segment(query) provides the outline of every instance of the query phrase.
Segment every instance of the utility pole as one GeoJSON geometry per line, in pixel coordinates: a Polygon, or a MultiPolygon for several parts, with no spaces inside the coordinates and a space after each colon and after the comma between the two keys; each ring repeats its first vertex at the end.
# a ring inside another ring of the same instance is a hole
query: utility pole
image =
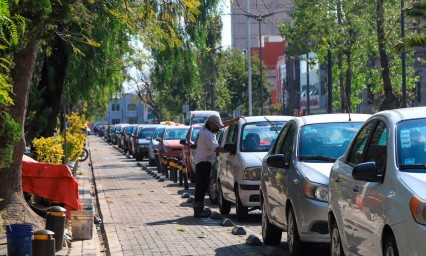
{"type": "MultiPolygon", "coordinates": [[[[405,50],[401,55],[402,75],[402,107],[405,108],[407,107],[406,92],[406,55],[405,50]]],[[[401,8],[401,20],[400,18],[401,26],[401,38],[404,38],[405,36],[405,25],[404,6],[404,0],[401,0],[400,6],[401,8]]]]}
{"type": "MultiPolygon", "coordinates": [[[[247,16],[248,23],[247,27],[248,31],[247,53],[248,63],[248,109],[248,115],[251,116],[253,115],[252,110],[252,77],[251,58],[251,42],[250,44],[251,36],[251,30],[250,17],[247,16]]],[[[247,9],[249,13],[250,11],[250,0],[247,0],[247,9]]]]}

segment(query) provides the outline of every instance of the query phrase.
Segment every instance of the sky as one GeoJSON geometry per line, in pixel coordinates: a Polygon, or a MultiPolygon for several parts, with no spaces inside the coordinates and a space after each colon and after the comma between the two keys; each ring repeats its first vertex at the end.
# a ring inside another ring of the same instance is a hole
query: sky
{"type": "MultiPolygon", "coordinates": [[[[231,34],[231,15],[222,15],[223,28],[222,33],[222,45],[223,47],[230,46],[232,45],[231,34]]],[[[221,0],[220,3],[220,7],[218,8],[222,9],[221,13],[224,14],[229,14],[231,13],[229,0],[221,0]]]]}

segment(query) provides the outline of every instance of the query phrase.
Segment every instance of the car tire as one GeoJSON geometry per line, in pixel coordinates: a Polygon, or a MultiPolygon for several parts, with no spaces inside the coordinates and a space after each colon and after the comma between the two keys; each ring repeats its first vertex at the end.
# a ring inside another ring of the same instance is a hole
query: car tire
{"type": "Polygon", "coordinates": [[[248,213],[248,207],[245,207],[242,203],[239,194],[238,184],[236,190],[235,188],[236,206],[236,212],[237,220],[239,221],[243,221],[247,219],[248,213]]]}
{"type": "Polygon", "coordinates": [[[399,254],[395,238],[393,234],[392,233],[387,236],[384,248],[383,255],[386,256],[399,256],[399,254]]]}
{"type": "Polygon", "coordinates": [[[156,159],[153,159],[149,158],[149,166],[155,166],[156,165],[155,160],[156,159]]]}
{"type": "Polygon", "coordinates": [[[269,222],[269,220],[266,209],[266,204],[264,200],[263,199],[262,208],[262,236],[264,244],[269,245],[279,245],[281,241],[282,235],[282,230],[279,228],[273,225],[269,222]]]}
{"type": "Polygon", "coordinates": [[[231,203],[224,198],[222,189],[219,181],[218,183],[219,198],[218,202],[219,206],[219,210],[221,214],[228,215],[230,213],[231,207],[231,203]]]}
{"type": "Polygon", "coordinates": [[[143,161],[143,156],[136,156],[136,160],[139,161],[143,161]]]}
{"type": "Polygon", "coordinates": [[[300,237],[299,237],[297,225],[293,209],[290,206],[290,208],[287,215],[287,238],[289,253],[290,256],[300,255],[302,246],[302,242],[300,241],[300,237]]]}
{"type": "Polygon", "coordinates": [[[212,178],[210,180],[209,186],[209,190],[208,192],[209,198],[212,204],[218,204],[218,195],[219,193],[217,187],[217,183],[216,179],[212,178]]]}
{"type": "Polygon", "coordinates": [[[336,221],[333,220],[331,224],[331,229],[330,236],[331,240],[330,251],[330,256],[343,256],[345,255],[344,252],[340,234],[339,231],[336,221]]]}

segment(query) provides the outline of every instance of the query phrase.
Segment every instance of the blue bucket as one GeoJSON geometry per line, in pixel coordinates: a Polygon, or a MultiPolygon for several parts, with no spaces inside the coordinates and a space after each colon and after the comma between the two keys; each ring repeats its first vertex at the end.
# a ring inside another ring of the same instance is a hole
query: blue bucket
{"type": "Polygon", "coordinates": [[[7,248],[8,256],[32,256],[32,244],[33,228],[32,224],[11,224],[6,226],[7,244],[7,248]]]}

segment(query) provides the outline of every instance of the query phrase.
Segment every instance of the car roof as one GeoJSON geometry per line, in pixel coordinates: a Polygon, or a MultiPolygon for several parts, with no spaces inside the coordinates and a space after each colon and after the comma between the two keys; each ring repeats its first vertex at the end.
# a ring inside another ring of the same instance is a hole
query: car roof
{"type": "Polygon", "coordinates": [[[416,119],[421,118],[425,118],[426,116],[426,107],[413,107],[409,108],[404,108],[389,110],[382,111],[375,114],[374,115],[374,116],[378,115],[382,115],[387,116],[387,117],[398,121],[403,120],[416,119]]]}
{"type": "Polygon", "coordinates": [[[190,127],[191,126],[183,125],[180,125],[176,126],[168,126],[164,127],[167,129],[165,130],[174,129],[186,129],[184,128],[189,129],[190,127]]]}
{"type": "Polygon", "coordinates": [[[293,118],[293,116],[285,116],[275,115],[273,116],[245,116],[244,118],[240,118],[240,122],[245,123],[250,122],[267,121],[266,119],[268,119],[270,121],[287,121],[293,118]]]}
{"type": "Polygon", "coordinates": [[[355,122],[364,122],[369,118],[372,116],[369,114],[357,114],[339,113],[335,113],[333,114],[323,114],[313,115],[298,117],[294,117],[293,120],[294,120],[301,125],[314,124],[326,123],[341,122],[346,122],[350,121],[355,122]]]}

